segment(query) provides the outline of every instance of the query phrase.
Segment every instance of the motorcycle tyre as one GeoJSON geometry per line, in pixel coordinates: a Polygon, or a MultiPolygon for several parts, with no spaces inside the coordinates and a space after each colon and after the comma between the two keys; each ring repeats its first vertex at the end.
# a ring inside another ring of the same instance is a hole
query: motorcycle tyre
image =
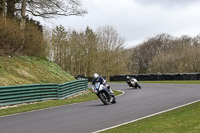
{"type": "Polygon", "coordinates": [[[135,84],[134,88],[137,89],[137,84],[135,84]]]}
{"type": "Polygon", "coordinates": [[[99,96],[100,100],[105,104],[103,105],[109,105],[110,104],[109,99],[109,97],[104,93],[106,92],[100,92],[98,96],[99,96]],[[105,95],[107,99],[108,100],[105,99],[103,95],[105,95]]]}
{"type": "Polygon", "coordinates": [[[137,82],[137,86],[140,90],[141,88],[141,87],[137,82]]]}
{"type": "Polygon", "coordinates": [[[111,103],[114,104],[116,103],[116,99],[114,95],[113,98],[113,99],[111,103]]]}

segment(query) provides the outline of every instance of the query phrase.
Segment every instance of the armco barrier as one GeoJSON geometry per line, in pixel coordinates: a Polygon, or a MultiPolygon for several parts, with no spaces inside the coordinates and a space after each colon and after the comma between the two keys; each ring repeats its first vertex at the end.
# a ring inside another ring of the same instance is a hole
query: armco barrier
{"type": "Polygon", "coordinates": [[[61,83],[58,87],[58,99],[63,99],[71,96],[81,92],[87,90],[88,86],[88,82],[84,82],[88,80],[83,79],[85,80],[78,80],[69,82],[62,84],[61,83]]]}
{"type": "Polygon", "coordinates": [[[34,102],[47,100],[54,99],[63,99],[81,92],[87,90],[88,88],[88,82],[85,78],[84,80],[78,80],[69,82],[62,84],[39,84],[27,85],[7,86],[1,86],[0,89],[0,106],[11,105],[23,103],[34,102]]]}

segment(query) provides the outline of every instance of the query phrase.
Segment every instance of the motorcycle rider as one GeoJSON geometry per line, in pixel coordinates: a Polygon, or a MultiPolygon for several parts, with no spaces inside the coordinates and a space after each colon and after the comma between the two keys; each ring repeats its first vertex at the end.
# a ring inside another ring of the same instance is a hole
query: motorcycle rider
{"type": "Polygon", "coordinates": [[[127,85],[131,85],[131,82],[132,78],[128,76],[126,78],[126,82],[129,84],[127,85]]]}
{"type": "Polygon", "coordinates": [[[126,78],[126,82],[129,83],[130,81],[130,77],[128,75],[126,78]]]}
{"type": "Polygon", "coordinates": [[[94,79],[92,80],[92,84],[93,86],[96,82],[100,82],[98,83],[103,84],[107,89],[108,87],[109,92],[110,90],[111,95],[115,95],[114,94],[110,86],[107,84],[105,79],[101,76],[100,76],[96,73],[94,73],[94,79]]]}
{"type": "Polygon", "coordinates": [[[141,87],[138,82],[137,79],[129,77],[128,75],[126,78],[127,85],[128,84],[130,87],[132,85],[131,82],[132,79],[135,83],[135,88],[139,87],[140,90],[141,88],[141,87]]]}

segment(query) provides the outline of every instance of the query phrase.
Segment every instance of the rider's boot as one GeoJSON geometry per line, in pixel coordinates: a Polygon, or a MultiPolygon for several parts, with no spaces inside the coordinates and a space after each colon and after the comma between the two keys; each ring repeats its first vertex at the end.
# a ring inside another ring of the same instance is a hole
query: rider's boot
{"type": "Polygon", "coordinates": [[[109,87],[107,87],[111,94],[111,96],[114,96],[114,93],[109,85],[107,86],[109,87]]]}

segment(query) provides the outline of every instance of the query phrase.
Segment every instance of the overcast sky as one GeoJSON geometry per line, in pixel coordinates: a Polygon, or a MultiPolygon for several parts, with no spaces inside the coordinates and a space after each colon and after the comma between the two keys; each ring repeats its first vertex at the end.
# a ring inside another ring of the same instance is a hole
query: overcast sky
{"type": "Polygon", "coordinates": [[[60,17],[53,21],[53,26],[58,25],[64,25],[66,29],[70,28],[78,30],[84,30],[88,26],[94,30],[101,26],[109,25],[113,26],[117,30],[119,34],[125,38],[126,42],[125,47],[129,48],[141,43],[150,37],[163,33],[167,33],[172,35],[176,37],[183,35],[188,35],[193,37],[200,33],[200,0],[81,0],[84,8],[88,10],[88,13],[84,17],[76,16],[60,17]]]}

